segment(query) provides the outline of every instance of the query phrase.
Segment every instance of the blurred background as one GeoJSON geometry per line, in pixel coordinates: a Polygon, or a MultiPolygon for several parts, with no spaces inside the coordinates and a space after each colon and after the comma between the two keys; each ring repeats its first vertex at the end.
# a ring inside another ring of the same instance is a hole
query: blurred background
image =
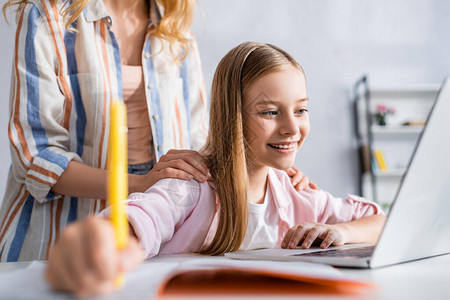
{"type": "MultiPolygon", "coordinates": [[[[367,74],[371,85],[388,86],[408,86],[428,84],[440,84],[450,72],[450,1],[432,0],[422,1],[400,0],[395,1],[385,0],[336,0],[322,1],[288,0],[281,1],[269,0],[200,0],[193,29],[198,41],[207,88],[209,93],[214,71],[220,59],[233,47],[245,41],[255,41],[274,44],[287,51],[299,61],[306,73],[310,107],[311,133],[297,157],[296,165],[321,188],[337,196],[358,192],[358,151],[356,147],[352,109],[353,85],[363,74],[367,74]]],[[[2,201],[10,164],[9,145],[7,136],[9,92],[13,54],[15,25],[13,13],[8,13],[10,25],[2,18],[0,22],[1,45],[0,50],[0,144],[0,201],[2,201]]]]}

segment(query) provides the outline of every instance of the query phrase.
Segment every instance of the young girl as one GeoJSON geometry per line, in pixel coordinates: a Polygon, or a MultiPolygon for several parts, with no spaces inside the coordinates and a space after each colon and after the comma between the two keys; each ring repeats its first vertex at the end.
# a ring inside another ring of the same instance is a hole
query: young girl
{"type": "MultiPolygon", "coordinates": [[[[322,248],[347,243],[376,242],[385,219],[379,206],[356,196],[350,196],[344,199],[335,198],[325,191],[308,188],[299,192],[292,187],[288,175],[283,170],[291,166],[310,129],[305,76],[301,67],[289,54],[274,46],[248,42],[240,45],[229,52],[218,65],[213,82],[210,117],[210,130],[205,150],[214,182],[183,181],[175,179],[162,179],[144,193],[133,193],[128,200],[128,215],[132,237],[128,247],[121,251],[116,251],[113,231],[108,220],[97,217],[69,226],[51,252],[47,272],[47,278],[53,288],[85,295],[108,292],[114,289],[114,280],[118,273],[128,271],[143,259],[160,254],[196,252],[213,255],[244,249],[271,247],[293,248],[299,245],[304,248],[309,248],[313,242],[319,242],[322,248]]],[[[108,209],[102,213],[108,215],[108,209]]]]}

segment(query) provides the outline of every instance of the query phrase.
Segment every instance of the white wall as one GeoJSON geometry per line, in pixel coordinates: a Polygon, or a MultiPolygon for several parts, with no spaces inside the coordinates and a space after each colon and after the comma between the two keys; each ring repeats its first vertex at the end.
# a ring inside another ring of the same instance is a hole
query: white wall
{"type": "MultiPolygon", "coordinates": [[[[205,17],[199,11],[194,28],[200,47],[207,87],[209,91],[215,67],[224,54],[239,43],[250,40],[275,44],[291,53],[303,66],[307,75],[310,101],[311,134],[300,152],[296,164],[322,188],[341,196],[357,190],[357,165],[353,140],[350,90],[355,80],[364,73],[369,74],[371,84],[408,85],[418,83],[440,83],[450,71],[450,2],[437,0],[420,1],[402,0],[393,1],[387,0],[332,0],[326,1],[282,0],[198,0],[205,17]]],[[[2,106],[0,113],[0,195],[3,195],[9,166],[9,148],[7,140],[8,104],[11,65],[13,46],[14,22],[8,26],[2,18],[0,22],[1,43],[0,55],[0,99],[2,106]]]]}
{"type": "Polygon", "coordinates": [[[306,174],[322,188],[340,196],[357,191],[357,156],[354,148],[351,106],[351,89],[355,81],[364,73],[369,73],[371,84],[388,85],[408,85],[418,83],[440,83],[450,72],[450,2],[437,0],[421,1],[399,0],[395,1],[385,0],[372,1],[366,0],[334,0],[322,1],[288,0],[281,1],[267,0],[230,0],[224,1],[198,0],[205,16],[198,15],[194,28],[200,47],[207,86],[211,84],[214,69],[221,57],[230,49],[240,43],[248,40],[270,43],[285,49],[301,63],[306,72],[310,106],[311,133],[298,155],[296,163],[306,174]]]}

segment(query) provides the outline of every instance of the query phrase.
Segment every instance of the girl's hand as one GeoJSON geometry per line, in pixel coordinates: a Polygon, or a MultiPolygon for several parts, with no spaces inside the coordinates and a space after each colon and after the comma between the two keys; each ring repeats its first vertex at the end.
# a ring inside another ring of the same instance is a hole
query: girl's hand
{"type": "Polygon", "coordinates": [[[331,225],[326,224],[312,223],[305,222],[295,226],[288,230],[281,244],[281,248],[288,248],[292,249],[297,247],[299,244],[304,249],[308,249],[315,242],[321,242],[320,245],[321,248],[326,248],[332,245],[343,245],[345,242],[345,238],[343,230],[339,226],[339,224],[331,225]]]}
{"type": "Polygon", "coordinates": [[[213,180],[208,168],[206,159],[196,151],[192,150],[169,150],[167,154],[163,155],[150,172],[146,174],[145,187],[140,191],[142,192],[146,190],[160,179],[169,178],[174,178],[186,180],[194,179],[201,183],[207,180],[213,180]]]}
{"type": "Polygon", "coordinates": [[[128,243],[127,247],[119,251],[116,247],[113,227],[109,221],[98,217],[92,217],[88,219],[69,225],[62,234],[60,239],[51,250],[46,271],[46,279],[52,288],[59,291],[69,292],[81,297],[104,294],[114,291],[117,287],[115,285],[115,280],[119,274],[128,272],[139,264],[144,258],[144,252],[134,237],[130,237],[128,243]]]}
{"type": "Polygon", "coordinates": [[[294,166],[292,166],[292,167],[286,170],[287,174],[291,177],[291,182],[295,189],[298,191],[302,190],[309,186],[309,187],[313,189],[318,190],[318,188],[314,183],[310,182],[309,178],[306,176],[304,176],[303,172],[294,166]]]}

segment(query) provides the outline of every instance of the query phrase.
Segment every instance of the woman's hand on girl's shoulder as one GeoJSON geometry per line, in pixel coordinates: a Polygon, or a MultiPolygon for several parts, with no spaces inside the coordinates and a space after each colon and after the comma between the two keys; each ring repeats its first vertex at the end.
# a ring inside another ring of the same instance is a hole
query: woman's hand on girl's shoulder
{"type": "Polygon", "coordinates": [[[206,159],[196,151],[192,150],[169,150],[167,154],[163,155],[150,172],[144,176],[147,178],[142,182],[146,185],[141,192],[143,192],[158,181],[165,178],[174,178],[186,180],[194,179],[199,182],[202,183],[208,180],[212,180],[212,177],[209,171],[206,159]]]}
{"type": "Polygon", "coordinates": [[[46,278],[51,287],[55,290],[71,293],[81,297],[104,294],[110,293],[116,289],[115,280],[119,274],[128,272],[138,265],[144,258],[144,251],[134,237],[130,237],[128,243],[127,247],[121,250],[117,250],[113,228],[111,224],[108,220],[97,217],[92,217],[68,226],[63,232],[60,239],[51,250],[46,271],[46,278]]]}
{"type": "Polygon", "coordinates": [[[343,245],[345,242],[345,235],[343,230],[339,226],[339,224],[329,225],[331,224],[323,224],[317,223],[303,222],[303,223],[296,225],[289,229],[284,238],[281,244],[281,248],[288,248],[292,249],[300,246],[304,249],[310,248],[313,243],[320,244],[320,248],[326,248],[332,245],[343,245]]]}
{"type": "Polygon", "coordinates": [[[291,179],[291,182],[294,188],[298,191],[303,190],[309,186],[309,187],[313,189],[318,190],[318,189],[317,185],[311,182],[307,176],[305,176],[301,170],[294,166],[292,166],[292,167],[286,170],[286,172],[291,179]]]}

